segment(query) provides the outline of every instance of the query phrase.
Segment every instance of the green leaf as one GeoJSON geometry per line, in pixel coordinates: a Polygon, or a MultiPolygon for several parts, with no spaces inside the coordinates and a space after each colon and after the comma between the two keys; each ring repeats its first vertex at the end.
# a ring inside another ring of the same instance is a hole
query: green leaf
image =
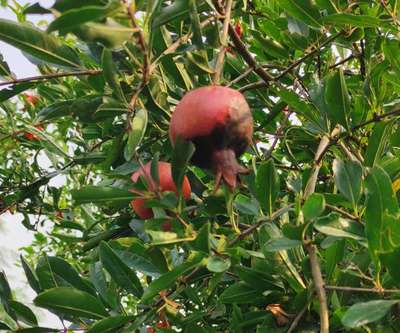
{"type": "Polygon", "coordinates": [[[251,268],[243,266],[236,266],[235,271],[241,280],[253,288],[261,291],[272,290],[283,290],[284,286],[283,281],[274,281],[274,278],[267,272],[262,272],[258,270],[251,268]]]}
{"type": "Polygon", "coordinates": [[[100,243],[99,251],[100,259],[104,267],[108,272],[113,280],[117,283],[117,285],[124,289],[129,293],[133,294],[140,299],[143,293],[143,289],[139,279],[136,275],[117,255],[113,250],[105,241],[100,243]]]}
{"type": "Polygon", "coordinates": [[[122,90],[120,85],[119,80],[118,70],[113,60],[112,53],[111,49],[104,48],[101,59],[102,63],[103,73],[104,78],[112,90],[115,98],[126,104],[127,102],[124,94],[122,90]]]}
{"type": "Polygon", "coordinates": [[[356,328],[378,320],[384,317],[389,311],[394,304],[399,302],[396,300],[375,300],[362,303],[355,304],[348,309],[344,315],[341,320],[343,325],[349,328],[356,328]]]}
{"type": "Polygon", "coordinates": [[[9,304],[10,306],[16,314],[17,318],[27,324],[30,325],[36,326],[38,323],[35,315],[30,308],[23,304],[19,302],[15,301],[10,301],[9,304]]]}
{"type": "Polygon", "coordinates": [[[194,152],[195,148],[192,142],[185,140],[178,136],[176,139],[172,159],[172,176],[175,184],[180,193],[185,175],[186,167],[194,152]]]}
{"type": "Polygon", "coordinates": [[[195,45],[200,48],[203,47],[203,40],[198,10],[196,2],[198,1],[194,0],[189,0],[190,15],[191,23],[193,30],[193,38],[192,38],[195,45]]]}
{"type": "Polygon", "coordinates": [[[175,0],[172,5],[167,6],[161,9],[160,12],[153,14],[154,18],[152,22],[152,29],[155,29],[163,25],[168,23],[173,20],[179,17],[181,17],[185,15],[189,12],[190,8],[189,7],[189,1],[185,0],[175,0]]]}
{"type": "Polygon", "coordinates": [[[45,33],[25,23],[19,23],[4,19],[0,19],[0,40],[1,40],[44,62],[67,67],[80,67],[80,62],[76,52],[56,38],[45,33]]]}
{"type": "Polygon", "coordinates": [[[43,327],[31,327],[33,328],[29,328],[17,329],[19,330],[14,332],[23,333],[58,333],[61,331],[58,329],[49,328],[43,327]]]}
{"type": "Polygon", "coordinates": [[[0,90],[0,103],[6,101],[11,98],[19,94],[24,91],[29,89],[35,86],[35,84],[33,83],[20,83],[22,84],[18,84],[11,86],[11,87],[0,90]]]}
{"type": "Polygon", "coordinates": [[[327,78],[325,94],[325,99],[327,107],[328,116],[335,125],[337,123],[342,125],[346,128],[350,127],[349,126],[348,121],[348,116],[350,112],[350,98],[347,87],[343,72],[341,69],[331,75],[327,78]]]}
{"type": "Polygon", "coordinates": [[[57,102],[46,107],[39,111],[39,112],[36,117],[35,122],[40,122],[57,119],[58,118],[66,116],[71,115],[72,111],[71,108],[72,100],[67,100],[69,101],[65,101],[57,102]]]}
{"type": "Polygon", "coordinates": [[[314,228],[320,232],[327,235],[336,237],[353,239],[361,241],[365,240],[364,231],[362,226],[357,222],[348,220],[341,217],[337,213],[332,213],[327,216],[319,218],[314,224],[314,228]]]}
{"type": "Polygon", "coordinates": [[[210,227],[211,229],[210,223],[205,223],[198,232],[196,239],[192,244],[193,247],[198,251],[200,251],[208,254],[210,250],[210,241],[209,237],[210,233],[210,227]]]}
{"type": "Polygon", "coordinates": [[[339,159],[335,159],[333,163],[333,170],[335,182],[336,186],[341,194],[348,200],[352,203],[353,208],[355,209],[359,200],[361,192],[362,178],[362,167],[359,162],[353,161],[343,161],[339,159]]]}
{"type": "Polygon", "coordinates": [[[109,317],[95,323],[86,333],[109,333],[116,332],[116,330],[120,327],[133,320],[135,318],[131,316],[126,316],[121,315],[117,316],[109,317]]]}
{"type": "Polygon", "coordinates": [[[281,0],[278,4],[292,16],[297,19],[313,27],[318,28],[322,27],[320,22],[321,17],[317,6],[313,5],[313,3],[309,0],[281,0]]]}
{"type": "Polygon", "coordinates": [[[148,113],[146,109],[139,109],[135,114],[130,124],[130,127],[128,131],[128,140],[124,152],[125,160],[129,161],[133,157],[137,147],[138,147],[142,140],[145,134],[148,122],[148,113]]]}
{"type": "Polygon", "coordinates": [[[374,125],[373,131],[371,136],[369,137],[368,144],[365,154],[365,165],[372,167],[376,165],[380,160],[382,156],[384,150],[389,141],[393,126],[393,121],[381,121],[374,125]]]}
{"type": "Polygon", "coordinates": [[[94,21],[101,20],[118,12],[121,11],[122,7],[121,4],[113,0],[109,5],[104,7],[96,6],[87,6],[69,10],[65,12],[54,20],[50,24],[47,30],[49,32],[58,30],[64,34],[69,31],[73,30],[78,26],[82,24],[90,21],[94,21]]]}
{"type": "Polygon", "coordinates": [[[33,290],[37,293],[39,293],[41,290],[40,285],[35,273],[34,272],[22,255],[20,257],[21,263],[29,284],[33,290]]]}
{"type": "Polygon", "coordinates": [[[259,290],[254,289],[243,282],[239,282],[232,285],[223,291],[219,298],[219,301],[226,304],[255,304],[265,302],[266,298],[261,294],[259,290]]]}
{"type": "Polygon", "coordinates": [[[164,274],[157,279],[151,282],[147,289],[145,291],[142,297],[142,302],[145,304],[149,304],[154,297],[163,289],[169,289],[172,285],[176,283],[178,278],[187,272],[199,266],[203,258],[203,254],[195,254],[194,256],[172,270],[164,274]]]}
{"type": "Polygon", "coordinates": [[[4,60],[4,58],[2,54],[0,52],[0,79],[12,79],[12,75],[13,76],[8,65],[4,60]]]}
{"type": "Polygon", "coordinates": [[[304,220],[308,222],[313,220],[319,216],[324,212],[325,208],[325,199],[323,195],[319,193],[312,193],[306,200],[303,207],[304,220]]]}
{"type": "Polygon", "coordinates": [[[400,60],[398,56],[398,52],[400,45],[398,40],[393,40],[385,39],[383,44],[382,46],[385,58],[386,59],[388,60],[398,76],[400,73],[400,60]]]}
{"type": "Polygon", "coordinates": [[[366,179],[367,199],[365,215],[366,224],[365,230],[368,242],[370,253],[376,258],[377,253],[390,251],[392,248],[391,242],[387,243],[387,234],[394,232],[392,223],[388,221],[390,215],[396,216],[398,212],[399,208],[396,196],[393,192],[391,180],[385,171],[380,167],[376,166],[371,169],[366,179]]]}
{"type": "Polygon", "coordinates": [[[231,262],[229,258],[224,258],[220,256],[213,256],[208,258],[207,263],[207,269],[212,272],[219,273],[221,273],[229,269],[231,265],[231,262]]]}
{"type": "Polygon", "coordinates": [[[382,21],[377,18],[377,17],[365,15],[357,15],[346,13],[341,13],[337,14],[333,14],[326,16],[322,17],[322,22],[325,24],[330,24],[335,26],[344,26],[349,25],[359,27],[372,28],[376,28],[382,26],[382,21]]]}
{"type": "Polygon", "coordinates": [[[51,289],[40,294],[34,299],[34,303],[38,306],[51,310],[55,310],[64,314],[77,317],[82,317],[92,319],[102,319],[109,315],[108,314],[103,305],[97,298],[85,292],[72,288],[60,287],[51,289]]]}
{"type": "Polygon", "coordinates": [[[96,186],[87,186],[79,190],[71,190],[72,197],[77,204],[93,203],[112,202],[124,202],[129,203],[133,199],[135,195],[130,191],[117,188],[96,186]]]}
{"type": "Polygon", "coordinates": [[[284,238],[278,238],[269,240],[263,247],[263,250],[267,252],[274,252],[291,249],[302,245],[302,242],[298,240],[294,240],[283,237],[284,238]]]}
{"type": "Polygon", "coordinates": [[[279,192],[279,178],[275,168],[274,162],[271,160],[260,165],[257,171],[256,182],[256,194],[260,205],[267,214],[271,215],[275,206],[275,202],[279,192]]]}

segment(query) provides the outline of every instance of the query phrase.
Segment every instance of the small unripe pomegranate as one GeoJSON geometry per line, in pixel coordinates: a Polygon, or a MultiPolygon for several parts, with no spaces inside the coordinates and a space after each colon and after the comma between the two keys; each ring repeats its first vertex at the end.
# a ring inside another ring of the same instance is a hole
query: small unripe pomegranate
{"type": "MultiPolygon", "coordinates": [[[[151,172],[151,161],[137,171],[132,174],[131,179],[135,184],[142,175],[147,182],[148,190],[154,192],[164,192],[169,191],[174,192],[178,194],[177,188],[173,180],[171,164],[166,162],[158,162],[158,171],[159,185],[152,179],[151,172]]],[[[131,205],[133,209],[136,213],[141,219],[148,219],[154,217],[152,209],[145,206],[147,200],[140,198],[138,198],[131,201],[131,205]]],[[[191,194],[191,187],[188,179],[185,175],[182,185],[182,194],[185,199],[189,199],[191,194]]]]}
{"type": "Polygon", "coordinates": [[[235,188],[238,174],[249,171],[238,164],[236,158],[243,154],[251,141],[253,130],[253,118],[248,104],[244,96],[236,90],[221,86],[209,86],[195,89],[185,95],[177,106],[172,116],[169,130],[170,140],[173,144],[178,136],[193,142],[196,149],[191,161],[197,166],[212,169],[216,176],[216,189],[222,178],[230,188],[235,188]]]}
{"type": "Polygon", "coordinates": [[[33,106],[37,104],[39,100],[39,97],[38,96],[26,93],[25,95],[24,93],[24,96],[26,100],[29,104],[33,105],[33,106]]]}
{"type": "Polygon", "coordinates": [[[235,25],[235,31],[239,38],[241,38],[243,34],[243,29],[240,22],[237,22],[235,25]]]}

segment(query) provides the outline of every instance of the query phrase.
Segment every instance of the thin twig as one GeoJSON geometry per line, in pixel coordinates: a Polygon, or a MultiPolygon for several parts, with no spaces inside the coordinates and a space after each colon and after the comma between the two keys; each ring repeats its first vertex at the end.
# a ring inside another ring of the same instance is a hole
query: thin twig
{"type": "Polygon", "coordinates": [[[341,209],[333,205],[327,204],[326,203],[326,207],[331,210],[336,212],[352,220],[360,222],[360,218],[349,213],[344,210],[341,209]]]}
{"type": "Polygon", "coordinates": [[[308,301],[307,303],[303,308],[296,316],[292,322],[287,332],[288,333],[293,333],[297,327],[300,321],[300,320],[303,316],[307,310],[307,307],[308,309],[310,303],[308,301]]]}
{"type": "Polygon", "coordinates": [[[127,8],[127,10],[132,26],[136,30],[137,41],[143,56],[142,82],[133,95],[129,104],[129,108],[130,112],[133,112],[136,104],[137,99],[141,92],[147,84],[149,80],[150,76],[150,61],[146,43],[143,32],[137,25],[133,5],[128,3],[128,0],[123,0],[127,8]]]}
{"type": "Polygon", "coordinates": [[[284,119],[278,129],[277,129],[275,137],[273,142],[270,148],[264,155],[265,160],[268,160],[271,156],[281,136],[291,114],[291,113],[289,110],[286,114],[284,119]]]}
{"type": "Polygon", "coordinates": [[[269,217],[264,217],[260,218],[258,222],[242,232],[235,238],[229,243],[229,246],[233,246],[235,244],[239,241],[243,239],[247,236],[251,234],[265,223],[270,222],[281,216],[282,214],[293,207],[293,205],[288,205],[288,206],[281,208],[276,211],[269,217]]]}
{"type": "Polygon", "coordinates": [[[373,123],[378,122],[383,119],[394,115],[395,116],[400,115],[400,109],[398,109],[378,115],[376,115],[371,119],[369,120],[354,126],[352,126],[351,130],[353,131],[373,123]]]}
{"type": "Polygon", "coordinates": [[[310,243],[305,246],[309,255],[311,270],[312,275],[314,283],[314,287],[320,304],[320,333],[329,333],[329,316],[327,300],[326,293],[324,287],[324,283],[319,262],[316,251],[316,246],[310,243]]]}
{"type": "MultiPolygon", "coordinates": [[[[312,56],[317,52],[320,52],[322,48],[340,36],[343,32],[342,31],[338,33],[327,38],[324,42],[319,45],[319,47],[315,47],[315,44],[310,47],[312,50],[307,53],[300,58],[295,61],[291,64],[279,74],[274,77],[270,77],[268,81],[264,80],[251,83],[241,88],[240,91],[244,92],[248,90],[261,88],[269,85],[269,81],[274,81],[278,80],[312,56]]],[[[240,37],[239,40],[241,43],[240,37]]],[[[233,32],[235,32],[233,28],[233,32]]]]}
{"type": "MultiPolygon", "coordinates": [[[[247,63],[249,67],[254,68],[254,72],[258,74],[267,86],[272,79],[272,76],[267,73],[262,66],[258,66],[256,61],[252,54],[248,51],[246,46],[243,42],[240,37],[236,32],[234,27],[229,23],[229,35],[233,43],[236,50],[243,58],[246,63],[247,63]]],[[[218,0],[214,0],[213,2],[216,8],[220,14],[224,11],[223,10],[220,5],[218,0]]]]}
{"type": "Polygon", "coordinates": [[[342,286],[335,286],[327,285],[323,287],[325,288],[323,289],[330,290],[339,291],[358,292],[377,293],[381,294],[400,293],[400,289],[389,289],[369,288],[352,287],[342,286]]]}
{"type": "Polygon", "coordinates": [[[337,67],[353,59],[354,57],[354,55],[352,54],[342,60],[330,66],[329,65],[329,69],[332,69],[337,67]]]}
{"type": "Polygon", "coordinates": [[[240,81],[244,78],[248,76],[249,74],[253,72],[254,68],[250,67],[245,70],[245,71],[230,82],[225,86],[229,87],[233,85],[240,81]]]}
{"type": "Polygon", "coordinates": [[[28,82],[39,81],[47,80],[64,77],[77,76],[81,76],[90,75],[88,76],[98,75],[102,74],[102,70],[83,70],[85,71],[64,72],[58,73],[54,73],[37,76],[28,77],[19,79],[9,80],[11,81],[0,82],[0,86],[11,85],[28,82]]]}
{"type": "Polygon", "coordinates": [[[224,65],[224,60],[227,46],[228,32],[231,16],[231,12],[233,0],[226,0],[226,3],[224,13],[223,13],[225,17],[224,18],[223,29],[221,37],[221,45],[219,53],[217,59],[215,67],[214,80],[214,84],[219,84],[221,79],[223,69],[224,65]]]}

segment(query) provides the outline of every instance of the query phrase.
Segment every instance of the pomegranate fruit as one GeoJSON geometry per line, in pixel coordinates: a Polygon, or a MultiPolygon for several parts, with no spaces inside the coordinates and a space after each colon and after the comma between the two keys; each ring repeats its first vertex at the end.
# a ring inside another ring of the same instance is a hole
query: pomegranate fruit
{"type": "Polygon", "coordinates": [[[236,187],[238,174],[249,172],[246,168],[239,165],[236,158],[243,154],[251,141],[253,130],[253,118],[248,104],[244,96],[239,92],[231,88],[220,86],[208,86],[195,89],[185,95],[178,104],[172,116],[169,133],[172,144],[178,136],[193,142],[196,149],[191,161],[196,165],[213,170],[216,176],[216,189],[219,185],[222,178],[231,189],[236,187]]]}
{"type": "MultiPolygon", "coordinates": [[[[164,192],[169,191],[174,192],[178,194],[177,188],[173,180],[171,164],[166,162],[158,162],[157,168],[158,170],[159,185],[152,179],[151,172],[151,161],[132,174],[131,179],[135,184],[142,175],[147,182],[148,190],[152,192],[164,192]]],[[[141,219],[148,219],[154,217],[153,212],[151,208],[146,207],[146,200],[142,198],[138,198],[131,201],[131,205],[133,209],[136,213],[141,219]]],[[[189,199],[191,194],[191,187],[188,179],[185,175],[182,185],[182,194],[185,199],[189,199]]]]}

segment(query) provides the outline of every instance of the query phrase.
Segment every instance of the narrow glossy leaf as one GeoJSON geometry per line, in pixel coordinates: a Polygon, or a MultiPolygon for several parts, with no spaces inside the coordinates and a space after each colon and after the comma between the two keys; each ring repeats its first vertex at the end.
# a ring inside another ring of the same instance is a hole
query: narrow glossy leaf
{"type": "Polygon", "coordinates": [[[104,78],[113,91],[113,95],[119,100],[124,103],[127,103],[125,96],[121,88],[119,81],[118,71],[113,61],[112,54],[112,50],[105,48],[102,54],[102,62],[103,74],[104,78]]]}
{"type": "Polygon", "coordinates": [[[35,315],[30,308],[23,304],[19,302],[15,301],[10,301],[9,304],[16,314],[17,318],[27,324],[30,325],[36,326],[38,323],[35,315]]]}
{"type": "Polygon", "coordinates": [[[302,241],[285,238],[278,238],[276,239],[272,239],[266,243],[263,247],[263,250],[267,252],[275,252],[284,250],[288,250],[302,245],[302,241]]]}
{"type": "Polygon", "coordinates": [[[391,40],[385,39],[384,43],[383,44],[383,50],[385,57],[390,63],[392,67],[395,71],[398,77],[399,74],[400,76],[400,60],[398,56],[398,52],[400,45],[398,40],[391,40]]]}
{"type": "Polygon", "coordinates": [[[244,283],[239,282],[239,283],[234,284],[229,287],[223,291],[219,298],[220,302],[227,304],[234,304],[232,303],[241,304],[256,304],[261,302],[265,302],[266,298],[260,293],[260,291],[253,288],[244,283]]]}
{"type": "Polygon", "coordinates": [[[131,160],[137,148],[141,142],[143,138],[146,131],[148,120],[148,113],[146,109],[139,109],[135,114],[130,124],[130,127],[128,131],[128,140],[125,149],[124,154],[127,161],[131,160]]]}
{"type": "Polygon", "coordinates": [[[97,262],[89,266],[89,273],[90,279],[97,291],[108,305],[113,308],[117,308],[118,296],[117,290],[113,288],[109,288],[106,279],[105,272],[103,271],[103,267],[100,261],[97,262]]]}
{"type": "Polygon", "coordinates": [[[267,273],[269,272],[262,272],[258,270],[243,266],[236,266],[235,271],[238,275],[242,281],[243,281],[253,288],[261,291],[272,290],[283,290],[284,284],[280,281],[274,281],[274,278],[267,273]]]}
{"type": "Polygon", "coordinates": [[[12,299],[11,289],[6,276],[5,273],[6,272],[0,272],[0,298],[3,300],[7,300],[12,299]]]}
{"type": "Polygon", "coordinates": [[[55,310],[66,315],[81,317],[92,319],[102,319],[108,315],[102,303],[95,297],[85,292],[76,289],[64,287],[60,287],[51,289],[40,294],[35,298],[34,302],[37,306],[52,310],[55,310]]]}
{"type": "Polygon", "coordinates": [[[364,231],[362,226],[358,222],[345,219],[341,217],[336,213],[332,213],[325,217],[318,218],[314,224],[314,228],[320,232],[329,236],[348,238],[362,241],[365,240],[364,231]]]}
{"type": "Polygon", "coordinates": [[[357,15],[346,13],[340,13],[338,14],[333,14],[326,16],[322,17],[323,23],[327,24],[331,24],[335,26],[344,26],[349,25],[357,27],[366,27],[373,28],[380,27],[382,23],[377,17],[365,15],[357,15]]]}
{"type": "Polygon", "coordinates": [[[197,251],[201,251],[208,254],[210,250],[210,241],[209,237],[210,231],[210,223],[205,223],[198,232],[197,237],[193,244],[193,246],[197,251]]]}
{"type": "Polygon", "coordinates": [[[199,266],[203,258],[203,255],[197,254],[192,257],[192,258],[180,265],[176,267],[172,270],[164,274],[157,279],[151,282],[151,283],[145,291],[142,297],[142,301],[145,305],[151,302],[151,301],[161,290],[170,288],[174,283],[176,283],[178,278],[187,272],[199,266]]]}
{"type": "Polygon", "coordinates": [[[58,30],[62,33],[65,33],[74,29],[78,26],[84,23],[91,21],[95,21],[100,20],[112,15],[122,9],[122,6],[117,2],[114,1],[108,4],[110,5],[104,7],[96,6],[87,6],[69,10],[65,12],[60,16],[50,23],[47,31],[50,32],[58,30]]]}
{"type": "Polygon", "coordinates": [[[57,102],[46,107],[40,111],[39,112],[36,117],[36,122],[41,122],[50,120],[55,119],[69,115],[72,113],[71,107],[72,101],[68,100],[70,101],[65,101],[57,102]]]}
{"type": "Polygon", "coordinates": [[[355,208],[359,200],[361,192],[362,176],[362,166],[358,162],[352,161],[343,161],[339,159],[335,159],[333,163],[333,168],[335,183],[340,193],[348,200],[352,203],[353,208],[355,208]]]}
{"type": "Polygon", "coordinates": [[[365,165],[371,167],[376,165],[380,160],[382,156],[384,150],[389,141],[393,126],[393,122],[389,121],[382,121],[375,124],[372,134],[369,138],[368,144],[365,155],[365,165]]]}
{"type": "Polygon", "coordinates": [[[120,202],[127,202],[131,201],[134,197],[133,193],[129,191],[121,189],[109,187],[93,186],[88,186],[78,190],[72,190],[72,196],[77,204],[91,203],[111,202],[115,201],[120,202]]]}
{"type": "Polygon", "coordinates": [[[184,178],[187,164],[192,156],[195,150],[194,145],[190,141],[186,141],[179,137],[177,137],[175,143],[172,159],[172,176],[175,183],[180,192],[184,178]]]}
{"type": "Polygon", "coordinates": [[[17,331],[14,332],[23,333],[58,333],[60,332],[59,329],[48,328],[44,327],[34,327],[30,328],[26,328],[20,329],[17,331]]]}
{"type": "Polygon", "coordinates": [[[100,152],[92,152],[86,154],[74,157],[74,162],[79,165],[97,164],[100,163],[104,162],[107,158],[107,157],[104,153],[100,152]]]}
{"type": "Polygon", "coordinates": [[[95,42],[103,44],[105,47],[113,49],[120,49],[125,42],[130,39],[133,33],[132,28],[126,26],[119,23],[111,18],[107,18],[104,23],[90,22],[81,25],[72,31],[76,35],[81,39],[88,42],[95,42]]]}
{"type": "Polygon", "coordinates": [[[117,316],[109,317],[95,323],[87,332],[88,333],[109,333],[116,332],[116,330],[120,327],[133,320],[135,318],[131,316],[125,316],[119,315],[121,316],[117,316]]]}
{"type": "Polygon", "coordinates": [[[290,15],[303,22],[313,27],[320,28],[321,26],[320,19],[321,19],[319,11],[317,7],[309,0],[279,0],[279,6],[286,10],[290,15]]]}
{"type": "Polygon", "coordinates": [[[152,24],[152,28],[155,29],[160,26],[166,24],[171,21],[179,17],[181,17],[185,15],[189,12],[189,1],[185,0],[175,0],[172,5],[162,8],[160,12],[155,15],[152,24]]]}
{"type": "Polygon", "coordinates": [[[327,107],[328,115],[331,121],[335,124],[337,123],[343,125],[346,129],[349,126],[348,121],[348,116],[350,112],[350,99],[347,87],[342,70],[338,70],[332,75],[328,77],[326,84],[325,99],[327,107]]]}
{"type": "Polygon", "coordinates": [[[273,163],[272,159],[260,165],[257,171],[256,182],[256,192],[257,198],[260,204],[264,211],[271,215],[273,211],[275,205],[275,201],[278,195],[279,189],[279,178],[275,168],[274,161],[273,163]]]}
{"type": "Polygon", "coordinates": [[[42,61],[57,65],[69,67],[80,67],[80,62],[78,56],[71,48],[65,45],[59,40],[53,36],[51,36],[42,31],[31,26],[26,23],[19,23],[4,19],[0,19],[0,40],[10,44],[36,58],[42,61]]]}
{"type": "Polygon", "coordinates": [[[128,292],[133,294],[140,299],[143,293],[143,289],[139,279],[136,275],[118,256],[109,245],[105,242],[101,242],[99,250],[100,258],[104,268],[107,270],[112,278],[117,284],[119,286],[128,292]]]}
{"type": "Polygon", "coordinates": [[[19,94],[24,91],[29,89],[35,86],[35,84],[33,83],[22,83],[9,87],[11,88],[7,88],[0,90],[0,103],[6,101],[11,98],[19,94]]]}
{"type": "Polygon", "coordinates": [[[380,252],[387,251],[391,249],[385,240],[387,236],[386,233],[394,232],[394,230],[390,230],[391,226],[387,220],[389,214],[395,216],[397,215],[399,208],[397,199],[392,189],[391,180],[385,171],[377,166],[372,168],[366,180],[367,198],[367,202],[365,214],[366,224],[366,229],[365,229],[368,240],[369,249],[374,258],[380,252]]]}
{"type": "Polygon", "coordinates": [[[349,328],[356,328],[378,320],[384,317],[389,311],[394,304],[399,302],[396,300],[376,300],[368,302],[360,303],[355,304],[348,309],[342,318],[343,325],[349,328]]]}
{"type": "Polygon", "coordinates": [[[304,220],[308,222],[309,221],[313,220],[319,216],[324,212],[325,208],[325,199],[323,195],[319,193],[312,193],[306,200],[303,207],[304,220]]]}
{"type": "Polygon", "coordinates": [[[11,330],[11,329],[7,324],[0,320],[0,330],[11,330]]]}
{"type": "Polygon", "coordinates": [[[229,258],[224,258],[220,256],[213,256],[208,258],[207,263],[207,269],[212,272],[219,273],[221,273],[229,269],[231,265],[231,262],[229,258]]]}
{"type": "Polygon", "coordinates": [[[191,22],[193,30],[193,39],[194,43],[196,46],[201,48],[203,45],[203,40],[198,10],[196,2],[198,2],[195,0],[188,0],[189,3],[190,13],[191,22]]]}
{"type": "Polygon", "coordinates": [[[325,253],[326,263],[325,261],[326,279],[328,284],[331,280],[332,281],[335,270],[335,269],[343,259],[345,252],[345,247],[346,243],[345,240],[336,240],[333,244],[326,249],[325,253]]]}
{"type": "Polygon", "coordinates": [[[8,65],[4,60],[3,56],[0,52],[0,79],[10,79],[12,78],[12,74],[8,65]]]}

